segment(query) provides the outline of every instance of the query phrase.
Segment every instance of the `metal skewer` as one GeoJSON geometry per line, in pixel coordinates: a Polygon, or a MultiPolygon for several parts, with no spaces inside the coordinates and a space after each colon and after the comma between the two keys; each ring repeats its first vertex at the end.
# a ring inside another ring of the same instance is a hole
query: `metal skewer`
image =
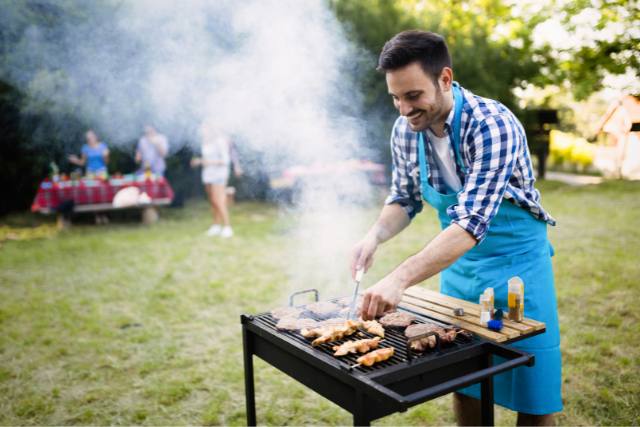
{"type": "Polygon", "coordinates": [[[354,292],[351,303],[349,307],[349,310],[347,314],[347,320],[351,319],[354,314],[356,302],[358,294],[360,283],[363,277],[364,273],[364,268],[361,268],[356,271],[354,292]]]}

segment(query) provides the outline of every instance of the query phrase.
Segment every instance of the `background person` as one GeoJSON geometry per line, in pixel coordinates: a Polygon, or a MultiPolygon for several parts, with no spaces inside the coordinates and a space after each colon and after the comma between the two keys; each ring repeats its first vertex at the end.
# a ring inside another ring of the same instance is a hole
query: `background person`
{"type": "Polygon", "coordinates": [[[143,173],[148,169],[155,175],[163,177],[166,169],[165,159],[168,153],[169,144],[165,135],[161,134],[151,125],[144,126],[144,134],[139,140],[136,150],[135,161],[141,165],[139,173],[143,173]]]}
{"type": "MultiPolygon", "coordinates": [[[[407,288],[441,272],[440,293],[475,302],[487,287],[494,287],[496,307],[507,307],[507,281],[514,276],[520,276],[525,282],[525,316],[545,322],[546,332],[511,345],[535,355],[535,366],[518,368],[493,377],[495,403],[518,412],[518,425],[548,425],[554,423],[553,413],[562,411],[560,335],[551,257],[553,252],[547,237],[547,226],[556,222],[541,205],[539,192],[534,186],[535,181],[524,129],[513,113],[497,101],[478,96],[454,83],[451,59],[446,43],[440,35],[422,31],[405,31],[395,36],[385,44],[379,58],[378,69],[385,73],[388,90],[400,115],[394,125],[391,138],[393,173],[391,192],[378,219],[361,242],[354,247],[351,266],[353,275],[358,268],[370,268],[377,246],[401,232],[422,208],[423,200],[437,212],[443,230],[416,253],[365,292],[361,313],[364,318],[371,318],[397,306],[407,288]]],[[[454,409],[460,425],[478,425],[480,421],[479,388],[477,384],[454,393],[454,409]]]]}
{"type": "Polygon", "coordinates": [[[107,166],[109,159],[109,150],[106,144],[99,141],[97,135],[93,130],[89,129],[85,134],[86,142],[81,149],[81,157],[79,157],[74,154],[68,155],[68,160],[74,164],[85,168],[85,173],[89,175],[106,175],[107,171],[107,166]]]}
{"type": "MultiPolygon", "coordinates": [[[[86,132],[86,143],[82,146],[81,153],[81,157],[74,155],[68,155],[68,161],[79,166],[85,166],[85,174],[90,175],[101,176],[106,177],[107,173],[107,166],[109,158],[109,150],[105,143],[99,141],[95,132],[91,129],[86,132]]],[[[109,220],[107,215],[103,213],[95,213],[95,220],[96,224],[107,224],[109,220]]]]}
{"type": "Polygon", "coordinates": [[[205,232],[209,236],[219,236],[226,238],[233,236],[227,205],[227,184],[229,176],[231,163],[234,162],[234,170],[237,176],[242,174],[236,155],[232,155],[232,143],[227,136],[210,125],[204,124],[201,128],[201,157],[192,159],[192,167],[202,166],[202,180],[211,206],[213,218],[213,225],[205,232]]]}

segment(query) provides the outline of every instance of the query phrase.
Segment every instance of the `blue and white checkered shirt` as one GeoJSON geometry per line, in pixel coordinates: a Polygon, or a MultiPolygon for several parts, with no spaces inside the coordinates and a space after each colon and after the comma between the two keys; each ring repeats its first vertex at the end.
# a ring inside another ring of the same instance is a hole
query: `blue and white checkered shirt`
{"type": "MultiPolygon", "coordinates": [[[[466,170],[465,174],[456,161],[456,172],[462,183],[462,188],[457,197],[458,203],[446,209],[452,223],[456,223],[475,237],[478,242],[484,239],[503,198],[508,200],[530,212],[535,217],[555,226],[555,220],[541,207],[539,191],[535,189],[532,163],[523,127],[511,111],[497,101],[477,96],[462,87],[463,105],[461,117],[461,154],[466,170]]],[[[385,204],[400,203],[411,219],[422,210],[418,153],[418,133],[411,130],[405,117],[401,116],[395,122],[391,137],[391,148],[393,165],[391,190],[385,204]]],[[[430,172],[429,184],[442,193],[450,193],[435,162],[426,131],[424,137],[427,159],[430,172]]],[[[445,123],[447,134],[451,132],[454,113],[453,107],[445,123]]],[[[455,159],[453,147],[450,143],[450,155],[455,159]]]]}

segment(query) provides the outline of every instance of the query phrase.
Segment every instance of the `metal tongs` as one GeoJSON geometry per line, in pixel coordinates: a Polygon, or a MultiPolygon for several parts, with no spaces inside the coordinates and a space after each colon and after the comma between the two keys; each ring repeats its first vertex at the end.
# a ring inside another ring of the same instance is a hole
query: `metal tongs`
{"type": "Polygon", "coordinates": [[[351,302],[349,306],[349,310],[346,319],[348,320],[352,319],[355,311],[357,298],[360,284],[362,280],[364,273],[364,268],[361,268],[356,271],[355,280],[355,285],[353,295],[351,302]]]}

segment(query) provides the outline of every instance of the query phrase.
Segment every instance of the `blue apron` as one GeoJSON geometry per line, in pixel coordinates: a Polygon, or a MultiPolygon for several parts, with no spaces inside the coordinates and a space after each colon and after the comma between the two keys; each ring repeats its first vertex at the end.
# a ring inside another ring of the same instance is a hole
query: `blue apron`
{"type": "MultiPolygon", "coordinates": [[[[511,345],[535,355],[535,366],[517,368],[494,377],[494,397],[497,404],[515,411],[537,415],[543,415],[561,411],[563,407],[561,393],[561,358],[558,319],[551,258],[553,250],[547,238],[547,224],[504,198],[491,222],[486,238],[441,273],[441,293],[476,303],[486,287],[494,287],[495,307],[507,309],[507,280],[515,275],[521,277],[525,285],[524,316],[546,323],[546,332],[511,345]]],[[[421,189],[423,199],[436,210],[443,230],[452,222],[446,211],[449,206],[457,204],[457,193],[441,194],[428,183],[429,172],[425,152],[423,132],[418,132],[418,141],[421,189]]],[[[466,172],[460,152],[461,115],[463,102],[461,90],[455,82],[453,89],[455,107],[452,134],[456,161],[462,170],[466,172]]],[[[472,397],[479,398],[479,384],[458,391],[472,397]]]]}

